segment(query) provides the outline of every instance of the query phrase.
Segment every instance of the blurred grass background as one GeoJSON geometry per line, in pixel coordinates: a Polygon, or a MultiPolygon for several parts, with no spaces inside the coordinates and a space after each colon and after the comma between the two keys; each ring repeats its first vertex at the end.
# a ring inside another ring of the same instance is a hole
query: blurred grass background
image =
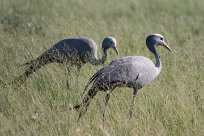
{"type": "MultiPolygon", "coordinates": [[[[130,135],[146,136],[153,135],[185,136],[189,135],[204,136],[204,40],[204,0],[131,0],[127,1],[117,0],[105,0],[101,1],[97,0],[60,0],[56,1],[52,0],[0,0],[0,79],[1,83],[8,83],[23,72],[26,68],[16,66],[35,58],[59,40],[70,37],[79,37],[84,36],[93,38],[98,44],[99,48],[99,59],[102,54],[101,45],[103,38],[109,35],[115,37],[117,40],[119,52],[119,57],[130,55],[141,55],[154,59],[153,55],[148,51],[145,45],[145,39],[148,34],[157,33],[163,34],[173,51],[172,54],[162,48],[158,49],[162,58],[163,64],[163,68],[159,77],[148,86],[142,89],[137,97],[133,119],[129,122],[128,117],[129,106],[132,96],[132,90],[127,88],[117,88],[112,94],[108,107],[107,119],[103,123],[102,116],[105,93],[99,93],[92,102],[86,115],[77,124],[78,112],[74,111],[69,111],[69,107],[81,101],[80,95],[89,78],[98,70],[104,66],[95,66],[87,64],[82,68],[79,84],[80,85],[76,86],[76,69],[73,67],[71,86],[70,90],[66,90],[66,69],[64,65],[60,64],[50,64],[43,67],[29,78],[26,83],[17,88],[10,87],[6,88],[0,87],[0,135],[91,135],[119,136],[130,135]]],[[[107,62],[103,65],[108,65],[110,61],[118,57],[115,55],[114,51],[110,50],[107,62]]]]}

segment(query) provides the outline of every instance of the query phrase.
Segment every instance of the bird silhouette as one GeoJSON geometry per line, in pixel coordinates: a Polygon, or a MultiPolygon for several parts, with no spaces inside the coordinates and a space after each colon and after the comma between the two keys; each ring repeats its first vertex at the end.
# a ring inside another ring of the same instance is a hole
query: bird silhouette
{"type": "MultiPolygon", "coordinates": [[[[69,78],[70,70],[70,66],[77,66],[78,71],[77,78],[78,78],[80,71],[81,67],[86,63],[89,62],[93,65],[103,65],[107,58],[107,51],[109,48],[113,48],[118,55],[118,52],[116,48],[116,42],[115,38],[108,36],[110,37],[107,37],[103,40],[102,45],[103,55],[101,59],[97,59],[97,50],[98,52],[97,44],[91,39],[86,37],[78,38],[71,38],[62,40],[58,42],[51,48],[46,51],[38,57],[35,59],[23,64],[23,65],[20,66],[27,65],[28,67],[24,73],[13,80],[11,84],[16,83],[19,85],[25,82],[25,81],[31,74],[35,72],[43,66],[47,64],[56,62],[57,63],[65,63],[67,67],[68,74],[68,78],[69,78]]],[[[69,83],[67,83],[68,89],[69,87],[69,83]]]]}
{"type": "Polygon", "coordinates": [[[162,46],[166,48],[171,51],[172,51],[169,47],[164,40],[163,36],[159,34],[152,34],[147,36],[146,41],[147,48],[154,54],[156,61],[155,65],[149,58],[142,56],[128,56],[120,58],[117,59],[111,62],[107,67],[103,68],[91,77],[84,90],[84,93],[88,87],[91,83],[93,83],[88,92],[84,97],[81,104],[75,105],[72,109],[78,110],[82,107],[84,108],[80,110],[80,112],[78,120],[80,119],[82,115],[84,115],[91,101],[98,91],[102,91],[107,92],[107,94],[105,98],[105,107],[103,115],[103,119],[104,118],[106,109],[106,106],[109,100],[111,92],[117,87],[126,87],[133,88],[133,96],[130,107],[129,114],[129,115],[131,119],[134,107],[134,101],[139,89],[148,84],[158,76],[161,70],[162,65],[160,56],[156,50],[156,46],[162,46]]]}

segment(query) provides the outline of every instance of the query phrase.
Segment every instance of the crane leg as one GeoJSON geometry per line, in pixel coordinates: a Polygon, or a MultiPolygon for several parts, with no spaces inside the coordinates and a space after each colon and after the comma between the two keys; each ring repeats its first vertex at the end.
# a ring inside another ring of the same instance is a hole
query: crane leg
{"type": "Polygon", "coordinates": [[[70,68],[67,64],[66,66],[67,70],[67,79],[66,83],[67,89],[70,89],[70,68]]]}
{"type": "Polygon", "coordinates": [[[108,102],[110,98],[110,93],[107,93],[105,99],[105,107],[103,113],[103,121],[105,121],[105,116],[108,102]]]}
{"type": "Polygon", "coordinates": [[[81,66],[78,66],[77,69],[77,77],[76,86],[80,85],[79,84],[79,77],[81,69],[81,66]]]}
{"type": "Polygon", "coordinates": [[[110,97],[110,93],[116,88],[117,84],[115,84],[115,86],[106,94],[105,101],[105,106],[103,114],[103,121],[105,121],[105,116],[107,108],[107,105],[109,101],[110,97]]]}
{"type": "Polygon", "coordinates": [[[131,103],[129,113],[129,117],[132,118],[132,116],[134,108],[135,99],[138,91],[138,89],[134,89],[133,94],[132,102],[131,103]]]}

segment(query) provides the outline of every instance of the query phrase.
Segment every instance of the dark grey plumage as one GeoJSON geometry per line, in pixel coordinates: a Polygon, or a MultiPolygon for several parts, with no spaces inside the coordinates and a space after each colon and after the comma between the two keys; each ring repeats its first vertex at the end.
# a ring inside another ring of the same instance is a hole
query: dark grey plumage
{"type": "Polygon", "coordinates": [[[107,51],[109,48],[113,48],[116,52],[118,54],[116,47],[116,40],[112,37],[107,37],[104,39],[102,44],[103,54],[102,58],[100,59],[97,58],[97,45],[92,39],[83,37],[84,38],[71,38],[62,40],[58,42],[51,48],[46,51],[41,55],[35,59],[31,61],[24,64],[22,65],[28,65],[28,67],[24,73],[20,76],[15,79],[12,83],[16,83],[20,84],[24,82],[31,74],[39,69],[46,64],[55,62],[58,63],[64,63],[67,65],[68,73],[70,72],[70,66],[77,66],[78,70],[78,76],[82,66],[86,63],[89,62],[94,65],[99,65],[103,64],[106,60],[107,56],[107,51]]]}
{"type": "Polygon", "coordinates": [[[110,95],[114,88],[119,87],[126,87],[133,88],[133,97],[129,114],[131,118],[135,99],[135,97],[139,89],[148,84],[157,77],[160,72],[161,68],[161,60],[159,55],[155,47],[160,45],[165,47],[169,50],[171,51],[171,50],[165,42],[163,36],[159,34],[153,34],[148,36],[147,35],[146,42],[147,48],[154,54],[156,59],[156,63],[155,64],[148,58],[141,56],[130,56],[119,58],[111,62],[107,67],[103,68],[93,75],[87,85],[84,91],[88,88],[89,84],[93,82],[93,84],[84,98],[81,104],[74,106],[74,109],[78,110],[82,105],[85,109],[80,112],[79,117],[80,118],[86,111],[91,101],[98,91],[108,91],[107,95],[106,96],[106,101],[105,105],[107,105],[110,95]]]}

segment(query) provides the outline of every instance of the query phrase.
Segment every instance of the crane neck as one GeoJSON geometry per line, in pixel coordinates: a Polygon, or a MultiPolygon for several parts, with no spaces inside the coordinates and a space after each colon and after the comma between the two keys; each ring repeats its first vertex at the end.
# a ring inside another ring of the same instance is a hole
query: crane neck
{"type": "Polygon", "coordinates": [[[157,74],[159,74],[161,70],[162,66],[162,64],[160,56],[156,50],[155,48],[155,52],[153,52],[154,55],[156,60],[155,65],[156,71],[157,69],[157,74]]]}
{"type": "Polygon", "coordinates": [[[101,62],[98,64],[104,64],[107,58],[107,49],[103,49],[103,53],[102,58],[97,61],[101,62]]]}
{"type": "Polygon", "coordinates": [[[107,58],[107,49],[103,49],[103,54],[101,59],[96,59],[96,58],[90,61],[92,63],[90,64],[96,65],[100,65],[104,64],[107,58]]]}
{"type": "Polygon", "coordinates": [[[158,75],[160,73],[162,66],[161,59],[159,54],[156,49],[158,43],[153,39],[154,37],[154,35],[151,35],[147,37],[146,42],[147,47],[154,55],[156,60],[155,64],[156,74],[158,75]]]}
{"type": "Polygon", "coordinates": [[[155,66],[157,69],[161,69],[161,61],[160,56],[156,49],[156,43],[152,43],[148,41],[147,42],[147,46],[150,51],[154,54],[156,61],[155,66]]]}

